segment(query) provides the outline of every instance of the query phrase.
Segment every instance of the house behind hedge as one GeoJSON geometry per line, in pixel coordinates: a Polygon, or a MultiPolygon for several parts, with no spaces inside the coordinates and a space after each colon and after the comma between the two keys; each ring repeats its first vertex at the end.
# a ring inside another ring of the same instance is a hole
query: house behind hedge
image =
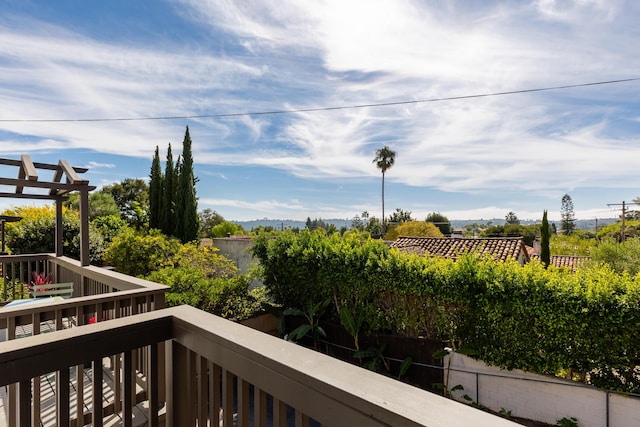
{"type": "Polygon", "coordinates": [[[404,252],[455,259],[466,252],[471,253],[488,254],[500,261],[505,261],[509,258],[516,259],[521,266],[532,260],[522,237],[477,238],[445,238],[423,237],[403,236],[394,241],[390,246],[404,252]]]}

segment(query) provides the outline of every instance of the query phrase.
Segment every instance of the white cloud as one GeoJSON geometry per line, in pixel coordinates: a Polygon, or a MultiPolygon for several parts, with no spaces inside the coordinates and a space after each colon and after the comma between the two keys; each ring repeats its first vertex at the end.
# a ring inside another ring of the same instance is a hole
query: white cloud
{"type": "MultiPolygon", "coordinates": [[[[636,76],[640,60],[633,50],[639,35],[637,4],[600,0],[542,0],[530,2],[447,2],[436,7],[425,2],[369,1],[338,1],[306,2],[255,0],[245,2],[177,0],[174,9],[189,20],[197,37],[153,45],[117,43],[20,16],[0,19],[0,102],[3,106],[2,118],[60,118],[176,116],[352,105],[460,96],[636,76]]],[[[176,121],[52,122],[0,122],[0,153],[84,149],[150,159],[156,144],[164,148],[170,140],[177,159],[185,124],[192,126],[195,163],[211,165],[255,165],[278,169],[311,182],[378,177],[380,173],[371,162],[376,148],[388,144],[399,154],[387,182],[467,194],[519,191],[540,195],[583,187],[631,188],[638,179],[637,83],[560,91],[396,106],[265,116],[213,117],[176,121]]],[[[234,206],[257,212],[317,211],[319,206],[275,200],[234,206]]],[[[361,210],[355,206],[334,213],[342,215],[361,210]]],[[[235,202],[214,200],[230,208],[235,202]]]]}

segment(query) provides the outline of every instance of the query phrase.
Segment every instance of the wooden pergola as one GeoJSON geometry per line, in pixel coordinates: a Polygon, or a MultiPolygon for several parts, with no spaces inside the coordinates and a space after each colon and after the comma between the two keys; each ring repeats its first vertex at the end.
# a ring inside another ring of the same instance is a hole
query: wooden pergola
{"type": "Polygon", "coordinates": [[[97,187],[90,186],[88,180],[80,178],[79,174],[87,172],[88,168],[72,167],[67,160],[59,160],[58,164],[34,163],[29,155],[23,154],[20,160],[0,158],[0,165],[19,167],[16,178],[0,177],[0,197],[7,198],[42,200],[51,200],[55,202],[56,212],[55,239],[55,256],[63,256],[63,238],[62,205],[68,194],[75,191],[79,192],[80,238],[80,261],[82,266],[90,265],[89,248],[89,225],[88,194],[97,187]],[[38,170],[53,171],[53,177],[51,181],[45,181],[39,180],[38,170]],[[3,187],[11,187],[13,191],[5,192],[3,187]],[[29,188],[29,192],[24,191],[29,188]]]}

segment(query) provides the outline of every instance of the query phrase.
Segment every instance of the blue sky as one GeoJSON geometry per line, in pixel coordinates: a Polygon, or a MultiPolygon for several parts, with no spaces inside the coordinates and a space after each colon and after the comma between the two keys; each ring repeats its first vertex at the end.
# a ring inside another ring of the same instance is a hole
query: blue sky
{"type": "MultiPolygon", "coordinates": [[[[0,157],[19,159],[22,152],[43,163],[63,159],[91,169],[85,176],[97,187],[130,178],[147,178],[156,145],[164,159],[169,142],[178,156],[187,124],[192,136],[199,209],[212,208],[229,220],[331,218],[350,218],[364,211],[380,217],[380,173],[372,162],[376,149],[386,145],[397,152],[396,163],[386,174],[385,213],[401,208],[421,220],[430,212],[439,212],[453,219],[503,218],[511,210],[522,219],[540,218],[545,208],[551,219],[558,219],[562,195],[570,193],[578,219],[615,217],[618,213],[606,205],[640,197],[640,81],[499,96],[324,111],[223,116],[236,113],[294,110],[425,100],[636,78],[640,77],[640,3],[628,0],[448,1],[439,2],[387,0],[265,1],[145,0],[67,1],[0,0],[0,157]],[[149,118],[166,117],[209,116],[163,120],[79,121],[83,119],[149,118]]],[[[0,200],[0,208],[25,201],[0,200]]]]}

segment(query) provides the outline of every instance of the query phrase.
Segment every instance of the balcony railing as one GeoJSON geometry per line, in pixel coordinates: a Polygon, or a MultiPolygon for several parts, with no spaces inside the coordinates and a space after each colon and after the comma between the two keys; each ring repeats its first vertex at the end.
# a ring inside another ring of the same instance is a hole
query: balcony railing
{"type": "MultiPolygon", "coordinates": [[[[78,261],[64,257],[56,257],[50,254],[17,256],[0,256],[4,281],[2,300],[28,297],[25,283],[29,283],[33,272],[48,275],[57,283],[70,282],[74,285],[73,298],[44,304],[3,307],[0,311],[0,333],[3,328],[5,339],[11,341],[21,337],[66,329],[73,327],[125,317],[156,310],[165,307],[165,294],[168,287],[101,268],[90,266],[82,267],[78,261]]],[[[17,422],[19,389],[14,383],[8,387],[6,403],[8,426],[23,425],[17,422]]],[[[136,393],[139,400],[147,391],[149,385],[145,382],[148,377],[144,360],[145,356],[137,352],[133,353],[140,391],[136,393]]],[[[112,387],[117,395],[120,391],[121,371],[120,361],[114,358],[109,372],[113,374],[112,387]]],[[[40,386],[40,377],[34,377],[32,390],[34,407],[38,413],[40,407],[44,409],[40,386]]],[[[80,397],[76,417],[82,417],[83,399],[82,390],[78,390],[80,397]]],[[[155,379],[160,380],[160,387],[164,387],[163,372],[155,379]]],[[[82,378],[83,369],[76,369],[77,378],[82,378]]],[[[32,425],[40,425],[38,419],[34,417],[32,425]]],[[[82,381],[78,381],[77,387],[82,388],[82,381]]]]}
{"type": "Polygon", "coordinates": [[[135,422],[150,426],[296,426],[499,426],[516,425],[509,421],[302,347],[187,306],[181,306],[111,320],[91,325],[0,343],[0,385],[17,384],[18,393],[16,425],[34,425],[40,422],[39,406],[32,398],[33,382],[45,374],[56,373],[55,425],[76,425],[79,417],[95,426],[102,426],[108,416],[117,415],[125,427],[134,425],[134,411],[143,413],[143,420],[138,416],[135,422]],[[106,407],[102,386],[106,372],[111,372],[111,365],[121,366],[123,389],[116,402],[106,407]],[[81,393],[69,392],[70,369],[92,373],[91,402],[75,402],[81,393]],[[147,392],[139,395],[135,389],[140,365],[145,365],[147,392]],[[160,386],[162,371],[166,376],[166,389],[160,386]],[[89,361],[93,368],[84,368],[89,361]]]}

